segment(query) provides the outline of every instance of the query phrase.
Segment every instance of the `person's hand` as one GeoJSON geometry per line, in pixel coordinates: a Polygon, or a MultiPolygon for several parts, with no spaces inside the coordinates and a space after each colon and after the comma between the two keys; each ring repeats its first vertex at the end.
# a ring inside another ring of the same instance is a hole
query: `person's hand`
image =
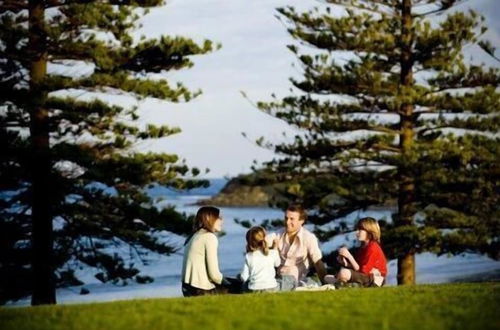
{"type": "Polygon", "coordinates": [[[277,250],[278,246],[279,241],[277,237],[275,239],[274,237],[272,248],[276,248],[277,250]]]}
{"type": "Polygon", "coordinates": [[[221,283],[221,285],[227,287],[231,285],[231,282],[225,277],[223,277],[221,283]]]}
{"type": "Polygon", "coordinates": [[[349,251],[346,247],[341,247],[338,252],[339,255],[348,259],[351,255],[349,251]]]}
{"type": "Polygon", "coordinates": [[[348,265],[347,259],[344,257],[340,255],[338,255],[337,258],[338,263],[342,266],[347,267],[348,265]]]}
{"type": "Polygon", "coordinates": [[[374,268],[369,272],[375,276],[381,276],[381,272],[376,268],[374,268]]]}
{"type": "Polygon", "coordinates": [[[269,233],[265,238],[266,242],[267,242],[270,249],[274,249],[277,248],[278,244],[278,239],[276,233],[269,233]]]}

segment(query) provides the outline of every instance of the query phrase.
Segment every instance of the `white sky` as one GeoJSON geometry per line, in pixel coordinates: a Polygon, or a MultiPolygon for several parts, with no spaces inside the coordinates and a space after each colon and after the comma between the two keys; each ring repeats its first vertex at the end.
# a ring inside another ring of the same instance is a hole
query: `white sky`
{"type": "MultiPolygon", "coordinates": [[[[249,172],[253,160],[260,162],[272,159],[275,155],[270,151],[256,146],[253,141],[258,137],[263,136],[272,141],[281,140],[283,130],[293,135],[294,131],[282,122],[261,112],[242,96],[240,91],[244,91],[253,102],[269,100],[272,93],[283,96],[288,94],[290,76],[299,76],[299,69],[291,66],[295,58],[285,46],[293,41],[285,27],[275,16],[277,7],[292,5],[298,10],[322,5],[320,1],[310,0],[168,0],[166,6],[154,9],[142,19],[143,27],[136,34],[153,38],[162,35],[179,35],[199,41],[209,39],[222,45],[221,50],[194,58],[194,68],[166,74],[170,82],[180,81],[192,90],[203,89],[203,94],[188,103],[175,104],[156,100],[146,100],[139,103],[143,120],[157,124],[180,126],[182,133],[162,139],[143,143],[139,149],[175,153],[187,160],[188,165],[210,170],[206,177],[232,176],[249,172]],[[244,138],[240,132],[246,132],[250,138],[244,138]]],[[[471,0],[459,8],[472,6],[486,16],[490,39],[496,47],[500,46],[500,21],[497,17],[500,13],[500,0],[471,0]]],[[[471,49],[469,53],[477,50],[471,49]]]]}

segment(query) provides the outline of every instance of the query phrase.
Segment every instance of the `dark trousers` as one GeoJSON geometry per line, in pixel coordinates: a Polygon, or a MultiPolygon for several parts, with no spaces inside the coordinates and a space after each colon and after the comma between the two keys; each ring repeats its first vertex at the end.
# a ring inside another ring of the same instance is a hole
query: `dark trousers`
{"type": "Polygon", "coordinates": [[[354,270],[350,269],[351,273],[351,278],[349,282],[359,283],[360,284],[364,287],[367,287],[372,286],[373,280],[371,276],[354,270]]]}
{"type": "Polygon", "coordinates": [[[216,289],[217,293],[226,294],[239,294],[243,293],[245,284],[238,278],[224,277],[223,283],[220,285],[216,285],[216,289]]]}
{"type": "Polygon", "coordinates": [[[196,296],[211,295],[216,294],[216,289],[206,290],[194,287],[186,283],[182,283],[182,292],[185,298],[186,297],[196,296]]]}
{"type": "MultiPolygon", "coordinates": [[[[362,273],[361,272],[350,269],[351,273],[351,278],[349,282],[351,282],[358,283],[364,287],[376,287],[376,286],[373,280],[373,276],[362,273]]],[[[383,282],[382,287],[385,283],[385,279],[384,278],[384,284],[383,282]]]]}
{"type": "Polygon", "coordinates": [[[209,290],[200,289],[190,285],[186,283],[182,283],[182,290],[184,297],[197,296],[209,295],[220,294],[239,294],[243,292],[242,287],[243,284],[240,279],[224,277],[224,283],[219,285],[215,284],[216,288],[209,290]]]}

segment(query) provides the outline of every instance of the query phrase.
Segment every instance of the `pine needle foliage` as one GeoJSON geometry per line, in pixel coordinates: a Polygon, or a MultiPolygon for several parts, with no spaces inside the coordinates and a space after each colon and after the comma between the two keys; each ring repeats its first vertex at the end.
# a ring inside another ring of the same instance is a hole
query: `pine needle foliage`
{"type": "MultiPolygon", "coordinates": [[[[256,104],[261,110],[286,122],[297,130],[296,136],[286,142],[273,144],[262,139],[257,142],[281,155],[257,171],[270,182],[288,182],[279,199],[286,197],[288,202],[300,202],[312,211],[311,222],[317,225],[329,224],[329,230],[317,226],[316,233],[326,241],[334,235],[352,230],[342,219],[351,212],[377,207],[394,207],[395,211],[391,220],[383,221],[383,245],[390,258],[398,258],[398,284],[415,284],[415,254],[428,251],[440,254],[470,252],[484,253],[498,260],[500,224],[499,177],[500,71],[494,47],[483,36],[487,30],[483,17],[473,10],[465,11],[460,7],[465,1],[411,0],[321,0],[321,7],[300,13],[292,7],[278,8],[279,17],[297,42],[289,46],[301,68],[301,78],[291,78],[292,95],[256,104]]],[[[285,208],[286,202],[277,205],[285,208]]]]}
{"type": "Polygon", "coordinates": [[[170,71],[193,67],[192,57],[209,53],[218,47],[208,40],[198,43],[188,38],[163,35],[159,38],[134,40],[132,34],[139,26],[139,19],[152,8],[163,5],[162,0],[115,0],[101,1],[79,0],[7,0],[0,3],[0,141],[1,147],[0,178],[2,194],[0,199],[1,271],[0,303],[31,293],[33,304],[55,303],[55,286],[81,283],[74,275],[75,268],[85,266],[100,268],[97,278],[123,284],[138,274],[137,263],[144,260],[148,251],[166,254],[174,252],[176,247],[157,234],[164,230],[184,234],[190,231],[189,219],[172,208],[158,210],[144,191],[151,183],[178,189],[186,189],[208,185],[207,181],[195,178],[201,172],[196,168],[190,168],[175,154],[142,152],[136,147],[141,141],[164,138],[179,132],[179,127],[139,125],[138,106],[121,106],[111,102],[109,97],[124,96],[140,101],[146,98],[155,98],[170,102],[188,102],[201,92],[191,91],[181,83],[171,84],[163,77],[170,71]]]}

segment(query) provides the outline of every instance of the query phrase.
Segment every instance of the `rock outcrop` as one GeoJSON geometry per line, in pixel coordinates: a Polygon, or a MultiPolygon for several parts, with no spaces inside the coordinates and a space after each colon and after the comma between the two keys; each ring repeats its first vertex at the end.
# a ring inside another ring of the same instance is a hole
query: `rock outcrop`
{"type": "Polygon", "coordinates": [[[238,206],[246,206],[251,207],[268,206],[268,203],[275,192],[273,186],[257,186],[245,184],[241,177],[237,177],[230,180],[218,194],[210,198],[198,201],[197,204],[202,205],[231,206],[237,207],[238,206]]]}

